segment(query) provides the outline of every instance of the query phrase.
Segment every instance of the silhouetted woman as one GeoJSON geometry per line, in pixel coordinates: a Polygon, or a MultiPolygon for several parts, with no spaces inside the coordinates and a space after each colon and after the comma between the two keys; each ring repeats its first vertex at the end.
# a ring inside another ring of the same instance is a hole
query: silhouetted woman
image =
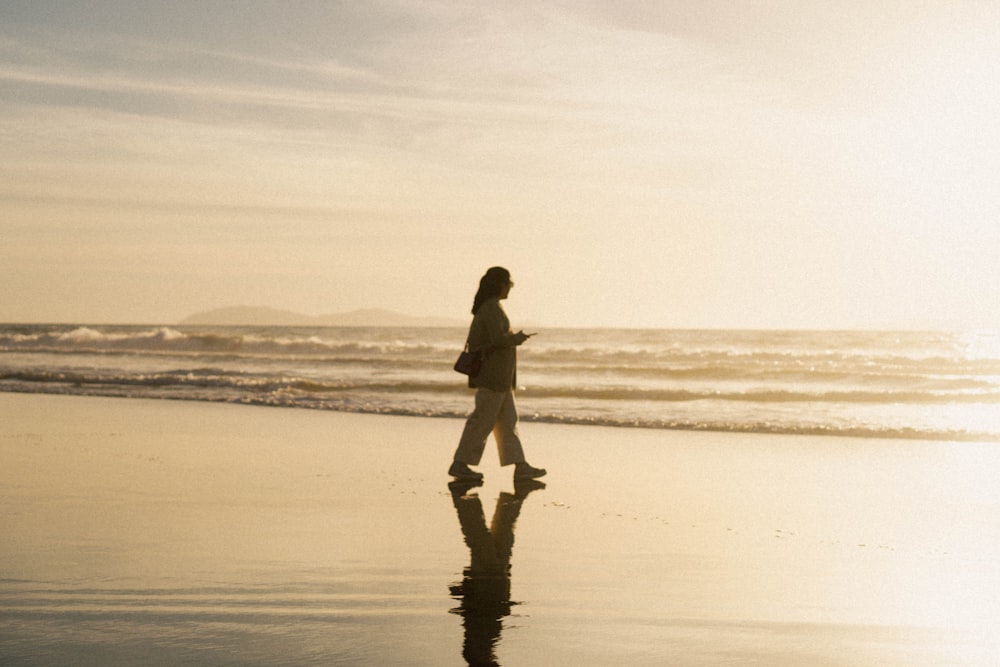
{"type": "Polygon", "coordinates": [[[513,285],[509,271],[501,267],[491,267],[481,279],[472,309],[473,317],[468,337],[469,349],[482,355],[482,366],[478,374],[469,378],[469,386],[477,389],[474,409],[467,420],[449,474],[458,479],[482,479],[482,474],[470,469],[469,465],[479,465],[487,438],[492,431],[497,442],[501,466],[515,465],[514,480],[532,479],[545,475],[546,470],[532,467],[526,462],[517,430],[518,417],[514,399],[514,391],[516,380],[516,348],[530,337],[522,331],[512,332],[508,319],[499,302],[507,297],[513,285]]]}

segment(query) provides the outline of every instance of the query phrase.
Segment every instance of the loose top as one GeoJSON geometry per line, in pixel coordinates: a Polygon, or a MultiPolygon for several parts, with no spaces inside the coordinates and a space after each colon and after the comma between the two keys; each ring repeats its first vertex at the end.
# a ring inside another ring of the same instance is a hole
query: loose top
{"type": "Polygon", "coordinates": [[[469,350],[482,353],[482,366],[480,372],[474,377],[469,377],[469,386],[486,388],[496,391],[505,391],[513,389],[516,383],[516,348],[519,340],[511,330],[509,320],[496,297],[485,301],[476,313],[470,326],[469,339],[469,350]]]}

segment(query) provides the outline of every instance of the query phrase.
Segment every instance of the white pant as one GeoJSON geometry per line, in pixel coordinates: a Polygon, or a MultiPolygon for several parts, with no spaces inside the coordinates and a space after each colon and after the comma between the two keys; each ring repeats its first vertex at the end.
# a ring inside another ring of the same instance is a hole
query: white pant
{"type": "Polygon", "coordinates": [[[497,442],[501,466],[522,462],[525,460],[517,429],[518,416],[512,390],[501,392],[479,387],[475,397],[475,408],[468,418],[459,444],[454,456],[454,460],[471,465],[478,465],[484,452],[487,437],[492,432],[497,442]]]}

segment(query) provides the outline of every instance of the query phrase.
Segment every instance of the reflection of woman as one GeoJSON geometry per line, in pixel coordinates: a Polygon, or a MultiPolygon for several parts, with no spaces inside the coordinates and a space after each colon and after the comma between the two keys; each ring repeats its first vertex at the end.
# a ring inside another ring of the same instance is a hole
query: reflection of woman
{"type": "Polygon", "coordinates": [[[547,471],[529,465],[525,459],[517,431],[518,418],[513,393],[516,381],[516,348],[530,336],[522,331],[513,334],[508,319],[499,302],[507,297],[513,285],[509,271],[501,267],[491,267],[481,279],[472,309],[473,317],[469,333],[469,350],[482,354],[482,367],[477,375],[469,378],[469,386],[477,389],[474,409],[468,418],[449,473],[453,477],[460,479],[482,479],[482,474],[470,469],[468,465],[479,465],[488,435],[493,431],[498,447],[501,466],[515,465],[514,479],[530,479],[543,476],[547,471]]]}
{"type": "Polygon", "coordinates": [[[468,494],[472,487],[482,483],[477,480],[451,482],[449,486],[464,538],[470,550],[471,559],[469,567],[465,568],[462,583],[451,586],[452,597],[460,601],[460,606],[450,612],[462,615],[465,632],[463,654],[469,665],[497,665],[495,651],[501,635],[503,618],[511,614],[511,606],[518,603],[510,601],[511,577],[511,557],[514,540],[514,527],[524,500],[531,491],[546,488],[542,482],[530,480],[515,482],[515,494],[501,493],[497,500],[492,521],[488,529],[479,496],[468,494]]]}

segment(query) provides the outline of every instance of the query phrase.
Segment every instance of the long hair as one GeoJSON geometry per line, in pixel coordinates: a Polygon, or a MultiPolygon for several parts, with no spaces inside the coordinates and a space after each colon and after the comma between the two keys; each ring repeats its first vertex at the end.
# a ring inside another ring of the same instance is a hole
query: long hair
{"type": "Polygon", "coordinates": [[[479,287],[474,299],[472,310],[472,314],[475,315],[484,302],[489,299],[498,297],[504,287],[510,280],[510,272],[502,267],[497,266],[489,268],[480,280],[479,287]]]}

